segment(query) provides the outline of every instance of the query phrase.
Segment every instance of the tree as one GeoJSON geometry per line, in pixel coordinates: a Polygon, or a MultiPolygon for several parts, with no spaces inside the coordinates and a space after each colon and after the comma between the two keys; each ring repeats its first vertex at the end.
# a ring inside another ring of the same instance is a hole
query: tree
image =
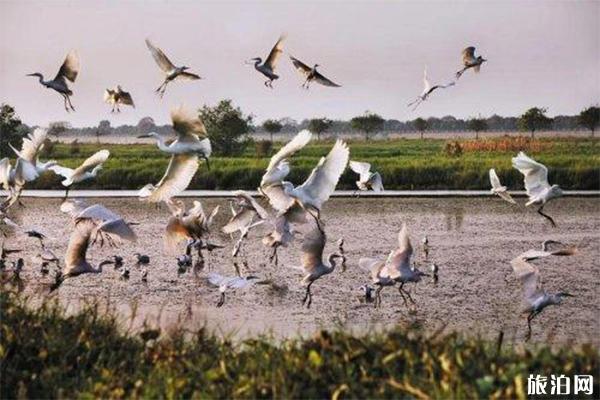
{"type": "Polygon", "coordinates": [[[420,133],[420,139],[423,139],[424,131],[428,129],[429,125],[427,121],[422,118],[418,117],[420,118],[415,119],[413,123],[414,128],[420,133]]]}
{"type": "Polygon", "coordinates": [[[71,126],[68,122],[64,121],[58,121],[54,122],[51,122],[48,127],[48,135],[51,136],[55,136],[57,139],[59,135],[67,130],[71,128],[71,126]]]}
{"type": "Polygon", "coordinates": [[[21,136],[19,129],[21,125],[21,120],[16,115],[15,110],[12,106],[3,103],[0,107],[0,159],[7,157],[13,152],[8,145],[11,144],[17,149],[21,136]]]}
{"type": "Polygon", "coordinates": [[[548,111],[544,108],[533,107],[535,108],[531,108],[519,117],[518,122],[518,128],[523,131],[527,131],[531,132],[531,137],[534,138],[535,131],[538,130],[547,128],[552,125],[552,119],[546,116],[545,113],[548,111]]]}
{"type": "Polygon", "coordinates": [[[262,126],[270,135],[270,141],[273,142],[273,135],[276,133],[280,132],[282,128],[282,124],[279,121],[275,120],[269,119],[265,121],[264,121],[262,126]]]}
{"type": "Polygon", "coordinates": [[[478,118],[470,118],[467,124],[467,129],[468,129],[475,132],[476,134],[476,139],[479,139],[479,132],[488,130],[488,125],[485,119],[484,119],[480,117],[478,118]]]}
{"type": "Polygon", "coordinates": [[[205,106],[199,110],[199,116],[202,120],[205,126],[212,145],[212,149],[216,154],[228,156],[238,154],[244,150],[248,143],[246,136],[251,131],[252,117],[249,115],[245,116],[239,107],[234,107],[231,100],[221,100],[217,106],[213,107],[205,106]]]}
{"type": "Polygon", "coordinates": [[[331,126],[332,125],[332,121],[328,119],[324,118],[314,118],[316,119],[311,119],[309,120],[308,129],[312,132],[316,134],[319,141],[321,140],[321,134],[328,130],[331,126]]]}
{"type": "Polygon", "coordinates": [[[597,106],[591,106],[581,112],[578,117],[578,124],[590,130],[592,138],[594,136],[594,132],[600,123],[600,108],[597,106]]]}
{"type": "Polygon", "coordinates": [[[380,116],[374,113],[367,111],[361,116],[352,118],[350,122],[353,129],[364,132],[365,134],[365,140],[368,141],[370,133],[379,130],[383,127],[385,120],[380,116]]]}
{"type": "Polygon", "coordinates": [[[100,139],[99,139],[101,135],[105,135],[109,133],[110,133],[111,127],[110,121],[106,120],[101,120],[95,133],[97,138],[97,142],[99,143],[100,139]]]}

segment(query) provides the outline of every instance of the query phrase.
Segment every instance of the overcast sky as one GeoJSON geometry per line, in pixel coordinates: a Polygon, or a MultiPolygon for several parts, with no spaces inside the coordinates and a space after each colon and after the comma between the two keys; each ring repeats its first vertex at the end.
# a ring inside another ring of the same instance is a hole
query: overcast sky
{"type": "Polygon", "coordinates": [[[194,108],[228,98],[258,119],[289,117],[299,119],[323,116],[346,119],[370,109],[388,118],[403,120],[432,116],[518,115],[530,106],[547,106],[550,115],[578,113],[582,108],[600,102],[600,1],[492,1],[470,2],[442,1],[419,2],[305,1],[216,2],[152,1],[0,1],[0,101],[11,103],[25,123],[44,125],[51,121],[64,120],[76,126],[96,125],[100,119],[109,119],[113,125],[136,123],[141,117],[152,116],[158,124],[167,122],[170,108],[181,103],[194,108]],[[300,88],[302,81],[285,55],[277,66],[281,77],[272,91],[263,86],[264,77],[243,61],[256,56],[266,57],[281,32],[287,32],[285,51],[309,64],[320,63],[322,73],[344,87],[330,88],[313,85],[309,92],[300,88]],[[405,105],[422,91],[422,70],[426,63],[432,83],[449,81],[461,63],[461,49],[472,44],[488,61],[478,75],[468,70],[455,87],[436,93],[414,113],[405,105]],[[76,113],[66,114],[60,95],[43,87],[26,73],[41,72],[48,78],[54,77],[69,49],[78,49],[83,67],[73,87],[76,113]],[[147,37],[164,50],[175,64],[186,65],[206,79],[171,83],[162,101],[153,92],[163,79],[143,41],[147,37]],[[137,109],[123,108],[121,115],[110,115],[110,107],[102,102],[103,89],[119,84],[132,93],[137,109]]]}

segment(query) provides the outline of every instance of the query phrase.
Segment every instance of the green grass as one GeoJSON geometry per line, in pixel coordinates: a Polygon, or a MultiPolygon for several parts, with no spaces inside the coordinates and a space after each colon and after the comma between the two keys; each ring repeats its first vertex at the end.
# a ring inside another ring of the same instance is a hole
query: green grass
{"type": "MultiPolygon", "coordinates": [[[[517,151],[467,151],[458,157],[448,156],[444,149],[447,141],[439,139],[411,140],[401,139],[393,141],[380,141],[367,143],[360,141],[350,142],[351,159],[370,162],[382,175],[386,189],[416,190],[435,189],[489,189],[488,169],[494,166],[504,184],[513,189],[522,188],[522,176],[511,167],[511,159],[517,151]]],[[[69,167],[75,166],[101,147],[111,150],[111,157],[97,179],[77,186],[82,189],[138,189],[147,183],[160,181],[170,158],[152,145],[108,145],[80,144],[80,154],[71,155],[69,145],[56,145],[50,157],[69,167]]],[[[559,183],[564,189],[600,190],[600,154],[597,148],[598,140],[586,138],[553,138],[536,141],[545,146],[543,151],[528,151],[529,155],[549,166],[549,181],[559,183]]],[[[189,189],[256,189],[268,162],[268,157],[259,158],[255,156],[254,148],[249,148],[242,156],[229,158],[215,157],[211,158],[211,171],[202,164],[189,189]]],[[[292,171],[288,179],[298,184],[306,178],[321,156],[326,155],[333,142],[321,142],[310,145],[292,159],[292,171]]],[[[29,187],[40,189],[60,189],[60,178],[48,173],[29,187]]],[[[354,189],[355,175],[348,169],[341,178],[338,189],[354,189]]],[[[513,140],[500,138],[492,140],[500,141],[513,140]]]]}
{"type": "Polygon", "coordinates": [[[424,335],[418,328],[405,330],[397,328],[389,332],[356,337],[341,331],[322,331],[309,339],[290,339],[278,342],[268,338],[258,338],[236,343],[216,337],[204,330],[185,333],[181,328],[153,339],[160,332],[146,327],[140,332],[124,332],[113,315],[100,312],[98,304],[91,304],[77,314],[67,315],[54,301],[48,301],[38,309],[29,308],[24,297],[4,286],[0,292],[0,398],[9,398],[325,398],[525,398],[527,377],[530,373],[539,374],[594,375],[594,393],[598,393],[598,348],[588,345],[553,348],[542,346],[516,350],[511,346],[455,334],[424,335]]]}

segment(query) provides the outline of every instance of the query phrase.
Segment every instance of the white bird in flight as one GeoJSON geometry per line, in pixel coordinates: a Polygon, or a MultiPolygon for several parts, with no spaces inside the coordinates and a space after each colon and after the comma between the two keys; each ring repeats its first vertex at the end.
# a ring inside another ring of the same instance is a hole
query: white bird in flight
{"type": "Polygon", "coordinates": [[[456,79],[459,79],[465,71],[471,68],[477,73],[479,72],[482,64],[487,61],[487,60],[480,56],[475,57],[475,52],[476,48],[472,46],[465,48],[462,52],[462,58],[464,67],[456,73],[456,79]]]}
{"type": "Polygon", "coordinates": [[[119,107],[120,104],[125,105],[129,105],[135,108],[135,105],[132,97],[130,93],[123,90],[119,84],[113,89],[105,89],[104,94],[104,101],[112,106],[111,113],[118,112],[120,113],[121,111],[119,107]]]}
{"type": "Polygon", "coordinates": [[[381,175],[377,172],[371,172],[371,164],[364,162],[354,161],[350,161],[349,164],[350,169],[359,175],[359,180],[355,182],[359,190],[363,191],[372,190],[375,192],[379,192],[384,191],[381,175]]]}
{"type": "Polygon", "coordinates": [[[162,98],[166,90],[168,83],[175,80],[198,80],[202,78],[198,75],[187,71],[190,67],[185,66],[178,67],[173,64],[160,48],[157,47],[152,44],[149,39],[146,39],[146,44],[151,53],[156,63],[165,75],[164,82],[154,91],[162,98]]]}
{"type": "Polygon", "coordinates": [[[233,248],[232,253],[232,257],[236,257],[240,251],[242,243],[251,229],[264,223],[268,217],[268,213],[245,191],[239,190],[232,194],[237,200],[238,209],[234,208],[233,204],[231,205],[232,217],[226,225],[221,228],[223,233],[231,235],[238,230],[240,235],[233,248]]]}
{"type": "Polygon", "coordinates": [[[95,178],[99,172],[103,167],[103,165],[108,159],[110,155],[109,151],[105,149],[97,152],[85,160],[81,165],[74,169],[69,168],[57,165],[52,165],[49,169],[65,178],[62,182],[62,185],[66,187],[65,198],[68,197],[68,193],[72,185],[87,180],[95,178]]]}
{"type": "Polygon", "coordinates": [[[178,108],[171,111],[172,126],[178,136],[176,140],[169,145],[165,144],[161,136],[155,133],[150,133],[138,137],[153,137],[157,139],[158,148],[162,151],[172,155],[164,175],[157,185],[149,184],[140,189],[139,193],[140,199],[152,202],[166,201],[184,191],[189,185],[199,166],[199,155],[207,161],[212,151],[210,142],[206,135],[205,127],[201,120],[187,112],[182,108],[178,108]]]}
{"type": "Polygon", "coordinates": [[[35,76],[39,78],[39,83],[46,87],[54,90],[60,94],[63,97],[65,110],[69,112],[70,110],[75,111],[70,99],[73,94],[68,85],[67,80],[74,83],[80,70],[80,61],[77,52],[71,50],[67,55],[62,65],[54,79],[45,82],[42,73],[37,73],[28,74],[28,76],[35,76]]]}
{"type": "Polygon", "coordinates": [[[424,87],[422,93],[412,102],[407,105],[409,107],[414,105],[413,112],[422,102],[426,101],[433,92],[438,89],[443,89],[448,88],[455,85],[456,83],[454,80],[446,84],[437,84],[432,86],[428,78],[427,74],[427,70],[426,66],[424,70],[423,83],[424,87]]]}
{"type": "Polygon", "coordinates": [[[502,185],[494,169],[493,168],[489,170],[489,174],[490,182],[492,187],[490,192],[497,195],[509,203],[516,204],[516,201],[512,198],[508,192],[507,187],[502,185]]]}
{"type": "Polygon", "coordinates": [[[254,62],[254,68],[269,79],[263,83],[266,87],[273,88],[272,83],[273,81],[278,79],[279,77],[275,72],[277,63],[280,57],[283,52],[283,42],[286,36],[282,34],[272,49],[264,63],[262,62],[262,58],[258,57],[250,59],[247,63],[254,62]]]}
{"type": "MultiPolygon", "coordinates": [[[[532,256],[530,252],[526,252],[513,259],[510,263],[516,276],[520,280],[523,290],[524,302],[526,306],[523,311],[527,313],[528,332],[526,336],[527,341],[531,336],[531,321],[538,315],[548,306],[553,305],[560,305],[565,297],[573,297],[573,295],[567,292],[550,293],[545,290],[542,283],[538,267],[528,262],[537,258],[532,256]]],[[[548,256],[553,254],[549,253],[540,257],[548,256]]]]}
{"type": "Polygon", "coordinates": [[[223,276],[217,273],[208,273],[207,279],[210,284],[219,288],[220,298],[216,306],[219,307],[223,306],[225,299],[225,292],[236,289],[243,289],[251,287],[256,284],[265,284],[269,281],[261,281],[257,276],[250,275],[243,277],[237,276],[229,277],[223,276]]]}
{"type": "Polygon", "coordinates": [[[523,174],[525,187],[529,200],[525,206],[535,205],[539,205],[537,212],[550,221],[553,227],[556,227],[556,224],[552,218],[543,212],[543,208],[548,201],[561,197],[563,193],[560,187],[556,184],[550,185],[548,181],[548,169],[542,164],[537,162],[529,157],[523,152],[519,152],[517,157],[512,158],[512,165],[523,174]]]}
{"type": "MultiPolygon", "coordinates": [[[[180,242],[184,240],[188,241],[188,246],[186,249],[190,248],[192,242],[201,244],[208,236],[215,217],[218,212],[220,207],[216,206],[209,215],[205,214],[201,201],[194,201],[192,209],[186,210],[185,205],[181,200],[171,200],[167,203],[172,215],[169,219],[165,231],[164,241],[166,249],[172,252],[176,249],[180,242]]],[[[200,244],[197,249],[200,257],[202,257],[200,244]]]]}
{"type": "Polygon", "coordinates": [[[319,64],[315,64],[312,68],[295,57],[291,56],[290,57],[293,65],[305,80],[301,87],[308,90],[311,82],[316,82],[324,86],[333,87],[342,87],[335,83],[321,74],[321,73],[317,71],[319,64]]]}

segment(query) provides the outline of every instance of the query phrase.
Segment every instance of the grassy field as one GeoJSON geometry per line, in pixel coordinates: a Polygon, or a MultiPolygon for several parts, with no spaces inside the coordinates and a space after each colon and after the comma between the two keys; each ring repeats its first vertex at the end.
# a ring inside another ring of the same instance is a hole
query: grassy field
{"type": "MultiPolygon", "coordinates": [[[[525,138],[494,138],[496,139],[451,141],[440,139],[379,141],[368,143],[362,141],[350,142],[351,159],[370,162],[382,175],[386,189],[416,190],[435,189],[489,189],[488,168],[495,167],[504,184],[513,189],[522,189],[522,178],[519,173],[511,168],[511,159],[520,149],[548,166],[550,181],[558,183],[565,189],[600,189],[600,154],[598,150],[598,140],[586,138],[556,138],[533,140],[525,138]],[[456,148],[456,142],[462,151],[460,155],[449,153],[448,146],[456,148]]],[[[80,189],[137,189],[150,182],[155,183],[159,181],[170,159],[153,145],[118,145],[78,144],[78,153],[74,154],[70,144],[57,144],[49,156],[68,166],[74,166],[100,148],[108,148],[112,155],[97,180],[79,185],[80,189]]],[[[189,189],[256,189],[268,163],[268,157],[258,157],[253,146],[239,157],[229,158],[215,157],[211,159],[211,171],[202,164],[189,189]]],[[[326,155],[333,142],[314,142],[293,158],[289,180],[298,184],[306,178],[321,156],[326,155]]],[[[30,188],[45,189],[57,189],[61,187],[59,178],[50,173],[34,183],[30,188]]],[[[337,189],[353,189],[356,176],[349,169],[342,177],[337,189]]]]}
{"type": "Polygon", "coordinates": [[[0,292],[0,338],[1,398],[331,398],[526,398],[526,384],[529,374],[594,375],[594,394],[600,389],[596,374],[599,368],[598,349],[591,346],[566,346],[560,349],[541,346],[517,350],[511,346],[447,333],[425,336],[417,327],[408,330],[396,329],[384,334],[355,337],[341,331],[331,332],[321,331],[311,338],[275,342],[268,338],[258,338],[238,343],[216,337],[206,331],[186,332],[182,329],[174,329],[167,334],[147,327],[139,332],[124,331],[111,314],[101,313],[97,304],[92,304],[77,314],[68,316],[52,300],[35,310],[28,307],[25,298],[4,286],[0,292]]]}

